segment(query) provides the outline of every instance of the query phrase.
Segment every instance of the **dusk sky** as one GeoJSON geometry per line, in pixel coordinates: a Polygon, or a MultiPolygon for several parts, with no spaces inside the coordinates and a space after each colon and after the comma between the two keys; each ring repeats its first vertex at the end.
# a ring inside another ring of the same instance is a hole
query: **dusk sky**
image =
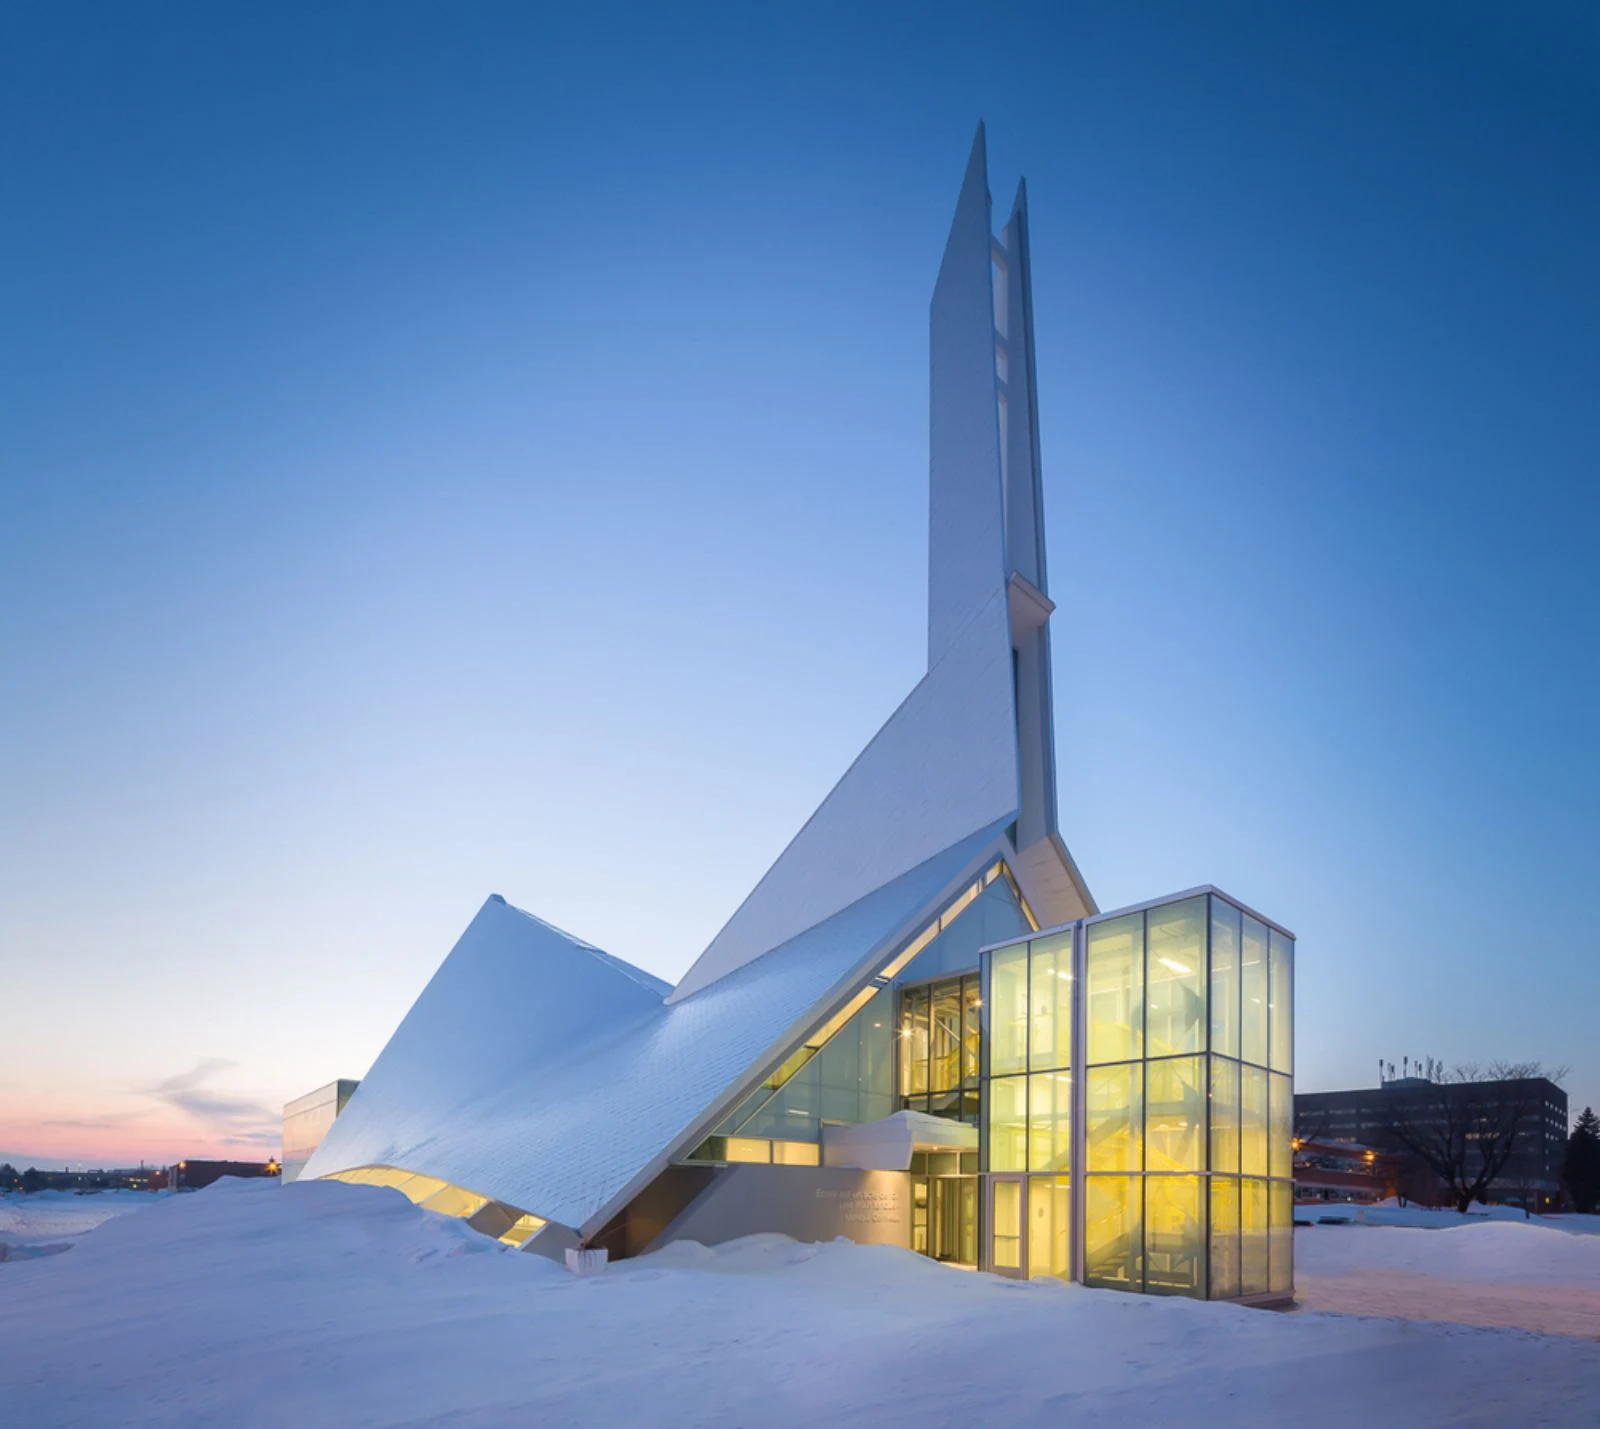
{"type": "Polygon", "coordinates": [[[921,673],[926,649],[927,305],[976,121],[986,119],[997,226],[1028,178],[1063,832],[1102,908],[1214,882],[1298,932],[1300,1089],[1372,1084],[1380,1058],[1527,1059],[1565,1067],[1574,1110],[1600,1101],[1600,595],[1600,11],[1587,4],[871,6],[94,6],[66,3],[0,10],[0,1161],[113,1162],[276,1151],[281,1103],[337,1076],[360,1076],[489,892],[669,979],[680,976],[921,673]]]}

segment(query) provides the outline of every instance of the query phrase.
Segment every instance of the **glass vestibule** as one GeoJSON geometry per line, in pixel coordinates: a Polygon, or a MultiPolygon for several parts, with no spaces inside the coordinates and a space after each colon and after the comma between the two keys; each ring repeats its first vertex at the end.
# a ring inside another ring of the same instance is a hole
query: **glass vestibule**
{"type": "Polygon", "coordinates": [[[1293,939],[1212,891],[991,949],[985,956],[988,1031],[982,1144],[989,1174],[1053,1171],[1054,1177],[1019,1176],[1015,1195],[1025,1242],[1019,1252],[1029,1274],[1070,1274],[1073,1227],[1079,1228],[1082,1279],[1094,1285],[1217,1299],[1292,1292],[1293,939]],[[1076,1010],[1072,1002],[1074,930],[1083,988],[1076,1010]]]}

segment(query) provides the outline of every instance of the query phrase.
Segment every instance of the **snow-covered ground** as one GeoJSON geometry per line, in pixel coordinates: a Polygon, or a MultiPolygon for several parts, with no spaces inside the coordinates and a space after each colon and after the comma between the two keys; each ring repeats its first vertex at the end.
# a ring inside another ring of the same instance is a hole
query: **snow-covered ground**
{"type": "MultiPolygon", "coordinates": [[[[0,1266],[0,1426],[205,1424],[339,1426],[670,1425],[1056,1425],[1096,1420],[1128,1425],[1348,1425],[1352,1420],[1422,1426],[1595,1425],[1600,1408],[1600,1344],[1572,1337],[1307,1312],[1283,1314],[1002,1279],[947,1269],[904,1251],[758,1237],[713,1251],[685,1244],[584,1279],[415,1208],[391,1190],[335,1184],[227,1183],[106,1222],[64,1254],[0,1266]]],[[[1298,1233],[1307,1258],[1331,1257],[1355,1275],[1390,1235],[1423,1235],[1448,1247],[1454,1232],[1321,1227],[1298,1233]]]]}
{"type": "Polygon", "coordinates": [[[97,1192],[43,1191],[28,1195],[17,1193],[0,1194],[0,1261],[23,1259],[57,1253],[70,1247],[80,1237],[110,1219],[154,1204],[160,1197],[153,1193],[124,1190],[110,1190],[97,1192]]]}
{"type": "Polygon", "coordinates": [[[1475,1202],[1471,1211],[1463,1213],[1452,1210],[1399,1204],[1392,1199],[1373,1205],[1330,1203],[1299,1203],[1295,1209],[1297,1223],[1353,1223],[1362,1225],[1443,1229],[1495,1221],[1540,1226],[1570,1233],[1600,1235],[1600,1215],[1566,1214],[1528,1217],[1518,1208],[1504,1205],[1484,1206],[1475,1202]]]}
{"type": "Polygon", "coordinates": [[[1410,1224],[1373,1224],[1383,1213],[1368,1211],[1365,1224],[1318,1226],[1296,1230],[1296,1291],[1300,1305],[1313,1309],[1503,1326],[1600,1339],[1600,1237],[1588,1224],[1596,1217],[1500,1218],[1414,1211],[1394,1213],[1397,1220],[1409,1215],[1410,1224]]]}

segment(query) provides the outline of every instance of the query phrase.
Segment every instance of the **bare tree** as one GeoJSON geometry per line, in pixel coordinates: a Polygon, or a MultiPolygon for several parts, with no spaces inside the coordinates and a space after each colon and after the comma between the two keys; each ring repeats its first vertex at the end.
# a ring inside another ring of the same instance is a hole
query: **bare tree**
{"type": "Polygon", "coordinates": [[[1525,1133],[1537,1128],[1544,1107],[1541,1080],[1557,1081],[1565,1072],[1561,1069],[1546,1070],[1539,1062],[1467,1064],[1447,1069],[1429,1059],[1427,1084],[1398,1089],[1390,1108],[1389,1137],[1423,1162],[1438,1178],[1458,1210],[1464,1212],[1507,1175],[1525,1133]]]}
{"type": "Polygon", "coordinates": [[[1324,1139],[1327,1134],[1330,1121],[1329,1114],[1326,1110],[1318,1109],[1314,1110],[1300,1103],[1295,1109],[1293,1136],[1296,1150],[1308,1143],[1324,1139]]]}

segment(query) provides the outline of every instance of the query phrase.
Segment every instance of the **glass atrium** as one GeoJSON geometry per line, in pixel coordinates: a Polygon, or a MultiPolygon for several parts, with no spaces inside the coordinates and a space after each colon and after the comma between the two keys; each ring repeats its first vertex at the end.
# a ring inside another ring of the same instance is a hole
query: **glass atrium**
{"type": "Polygon", "coordinates": [[[1293,937],[1209,889],[1180,899],[1099,917],[983,952],[982,1156],[988,1183],[988,1266],[1001,1274],[1080,1278],[1089,1285],[1208,1298],[1273,1297],[1292,1293],[1293,937]]]}

